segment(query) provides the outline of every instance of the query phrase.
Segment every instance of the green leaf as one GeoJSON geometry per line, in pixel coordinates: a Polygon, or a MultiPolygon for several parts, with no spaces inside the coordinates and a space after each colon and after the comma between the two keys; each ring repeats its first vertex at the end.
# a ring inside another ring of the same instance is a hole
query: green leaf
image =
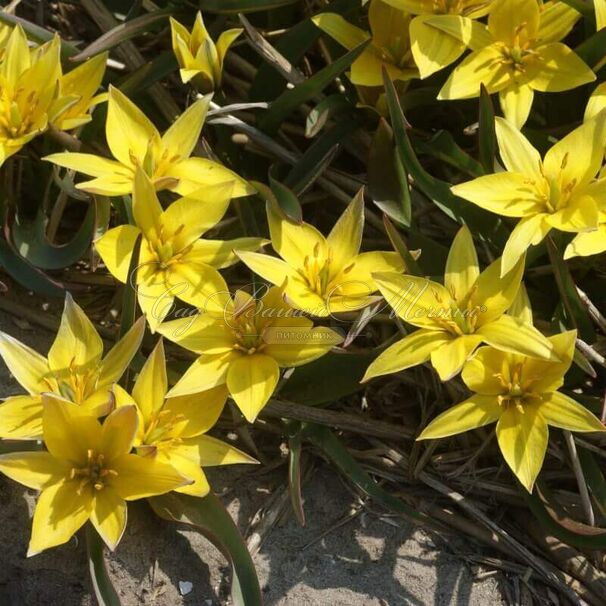
{"type": "Polygon", "coordinates": [[[150,26],[161,20],[164,20],[174,12],[170,9],[164,9],[151,12],[121,23],[105,33],[88,46],[70,59],[75,62],[82,61],[100,53],[111,49],[123,42],[150,30],[150,26]]]}
{"type": "Polygon", "coordinates": [[[495,126],[495,115],[492,100],[484,85],[482,83],[481,88],[479,107],[479,128],[478,132],[479,142],[479,151],[480,161],[486,174],[493,173],[497,146],[495,126]]]}
{"type": "Polygon", "coordinates": [[[426,141],[418,139],[415,142],[417,150],[421,153],[429,155],[443,162],[451,165],[459,171],[468,175],[474,178],[484,174],[484,170],[481,164],[473,158],[456,143],[451,133],[445,130],[440,130],[433,135],[430,139],[426,141]]]}
{"type": "Polygon", "coordinates": [[[386,231],[391,243],[394,248],[400,255],[405,264],[407,274],[422,277],[424,275],[421,269],[409,250],[401,235],[385,214],[383,218],[386,231]]]}
{"type": "Polygon", "coordinates": [[[590,19],[594,18],[594,12],[590,4],[582,0],[562,0],[562,2],[568,5],[573,8],[580,13],[586,18],[590,19]]]}
{"type": "Polygon", "coordinates": [[[403,226],[410,226],[412,213],[410,191],[407,176],[394,146],[393,133],[387,122],[381,117],[370,147],[367,167],[368,175],[368,191],[375,204],[385,213],[403,226]]]}
{"type": "Polygon", "coordinates": [[[298,107],[317,95],[354,62],[368,45],[367,41],[337,59],[294,88],[287,90],[271,103],[270,108],[260,121],[260,128],[269,133],[276,132],[284,120],[298,107]]]}
{"type": "Polygon", "coordinates": [[[121,606],[121,602],[108,574],[104,558],[103,549],[103,542],[91,523],[87,523],[85,528],[88,566],[90,576],[94,590],[95,596],[100,606],[121,606]]]}
{"type": "Polygon", "coordinates": [[[369,353],[352,354],[346,353],[339,354],[330,352],[321,358],[304,366],[297,367],[280,391],[279,397],[294,402],[309,405],[320,405],[352,394],[364,388],[360,382],[368,366],[375,356],[369,353]]]}
{"type": "Polygon", "coordinates": [[[219,498],[212,493],[202,498],[172,492],[148,500],[155,513],[164,519],[193,526],[215,545],[231,563],[233,572],[231,597],[235,606],[261,606],[262,601],[259,583],[252,559],[239,531],[219,498]]]}
{"type": "Polygon", "coordinates": [[[313,138],[322,130],[330,118],[341,114],[351,109],[351,104],[345,96],[339,93],[339,94],[330,95],[318,103],[309,113],[306,119],[305,134],[306,138],[313,138]]]}
{"type": "Polygon", "coordinates": [[[301,490],[301,463],[302,441],[302,428],[300,422],[292,421],[288,423],[289,457],[289,490],[293,511],[300,525],[305,527],[305,514],[303,506],[301,490]]]}
{"type": "Polygon", "coordinates": [[[606,529],[586,525],[570,518],[563,508],[558,504],[544,485],[536,486],[534,493],[530,494],[520,485],[520,491],[532,513],[547,532],[552,533],[555,537],[568,544],[581,549],[606,549],[606,529]]]}
{"type": "Polygon", "coordinates": [[[176,71],[179,67],[175,56],[172,52],[166,52],[160,54],[150,62],[144,64],[136,70],[129,74],[127,78],[118,83],[121,91],[128,96],[132,97],[141,92],[148,89],[154,84],[176,71]]]}
{"type": "Polygon", "coordinates": [[[36,267],[47,270],[56,270],[65,268],[75,263],[82,258],[89,248],[93,237],[96,217],[95,204],[90,204],[83,222],[70,242],[59,246],[50,243],[46,237],[46,217],[43,211],[39,210],[35,220],[31,224],[15,221],[12,227],[11,234],[12,240],[18,252],[29,262],[36,267]]]}
{"type": "Polygon", "coordinates": [[[271,188],[262,183],[256,182],[251,183],[257,190],[268,206],[279,214],[285,217],[289,221],[300,224],[303,220],[302,215],[302,209],[298,199],[294,193],[288,188],[271,176],[271,168],[269,179],[270,178],[271,188]]]}
{"type": "Polygon", "coordinates": [[[62,284],[52,279],[40,270],[29,263],[14,250],[4,238],[0,237],[0,264],[11,277],[25,288],[43,296],[65,298],[65,290],[62,284]]]}
{"type": "Polygon", "coordinates": [[[358,463],[330,429],[324,426],[309,423],[304,425],[303,435],[307,439],[324,453],[354,485],[377,502],[393,512],[404,515],[413,520],[424,520],[423,516],[399,499],[380,487],[358,463]]]}
{"type": "Polygon", "coordinates": [[[300,0],[199,0],[199,6],[201,10],[213,13],[241,13],[256,12],[270,10],[296,3],[300,0]]]}
{"type": "MultiPolygon", "coordinates": [[[[0,9],[0,23],[4,23],[10,26],[21,25],[27,36],[31,40],[39,44],[43,44],[53,39],[55,34],[27,20],[5,12],[0,9]]],[[[74,46],[61,38],[61,54],[63,58],[69,58],[78,53],[78,49],[74,46]]]]}
{"type": "Polygon", "coordinates": [[[601,514],[606,517],[606,480],[603,473],[594,456],[589,450],[579,447],[577,450],[585,479],[594,501],[599,509],[601,514]]]}
{"type": "Polygon", "coordinates": [[[606,45],[606,28],[596,32],[595,34],[586,40],[580,45],[574,49],[576,54],[590,67],[593,69],[601,62],[604,57],[606,45]]]}

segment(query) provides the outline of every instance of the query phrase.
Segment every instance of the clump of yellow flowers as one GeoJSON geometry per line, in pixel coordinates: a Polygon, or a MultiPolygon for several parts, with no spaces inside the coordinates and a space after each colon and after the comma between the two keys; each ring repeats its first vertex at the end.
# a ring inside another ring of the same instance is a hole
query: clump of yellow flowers
{"type": "MultiPolygon", "coordinates": [[[[385,250],[365,233],[368,225],[380,229],[364,186],[349,200],[367,176],[362,169],[354,180],[333,171],[327,192],[344,183],[344,208],[314,225],[312,212],[292,213],[275,198],[262,208],[252,179],[257,167],[236,171],[200,141],[214,97],[222,100],[232,78],[223,78],[226,55],[243,29],[227,29],[213,40],[199,11],[191,30],[170,17],[171,45],[179,67],[180,106],[163,130],[127,88],[109,84],[101,90],[110,53],[101,53],[66,71],[58,34],[39,46],[29,41],[21,25],[0,28],[0,165],[47,130],[56,136],[41,158],[77,176],[76,193],[97,206],[106,195],[120,212],[117,224],[99,220],[93,245],[108,280],[135,297],[139,318],[127,322],[113,346],[107,348],[94,324],[68,292],[54,342],[45,356],[1,331],[0,355],[21,390],[0,403],[0,439],[25,446],[0,455],[0,472],[39,492],[28,555],[65,543],[87,522],[113,550],[125,531],[128,501],[172,493],[204,500],[212,492],[205,467],[257,463],[249,454],[211,435],[226,406],[244,424],[264,419],[297,368],[322,359],[348,357],[352,341],[375,319],[384,342],[366,369],[362,382],[426,365],[436,383],[453,381],[465,394],[423,428],[417,440],[445,438],[495,423],[497,444],[506,463],[526,491],[533,492],[547,451],[550,427],[579,432],[603,432],[606,428],[582,403],[561,389],[575,357],[578,330],[564,330],[569,318],[554,312],[549,324],[535,324],[524,284],[529,282],[527,265],[546,240],[560,262],[606,252],[606,83],[596,86],[581,120],[565,129],[559,125],[542,138],[530,128],[535,93],[565,92],[593,82],[603,57],[588,65],[565,42],[582,15],[566,2],[530,0],[371,0],[356,22],[348,13],[323,12],[311,17],[314,25],[348,51],[364,46],[347,73],[352,94],[382,93],[386,76],[397,83],[402,98],[416,86],[436,100],[475,99],[483,88],[499,98],[502,115],[493,121],[498,159],[467,164],[467,177],[451,178],[445,190],[460,211],[476,211],[506,233],[500,246],[471,228],[473,214],[456,213],[458,225],[449,224],[445,266],[427,275],[390,231],[395,250],[385,250]],[[105,139],[78,151],[64,151],[62,130],[79,131],[104,103],[105,139]],[[216,231],[234,224],[235,209],[248,235],[216,231]],[[188,359],[186,369],[172,373],[173,356],[188,359]],[[247,223],[247,216],[267,222],[267,234],[247,223]]],[[[414,206],[424,185],[422,173],[403,165],[399,181],[414,206]]],[[[606,27],[606,2],[594,1],[597,30],[606,27]]],[[[246,131],[258,143],[268,140],[260,125],[246,131]]],[[[419,236],[415,207],[406,236],[419,236]]],[[[274,143],[283,157],[300,158],[274,143]]],[[[288,72],[284,59],[264,48],[288,72]]]]}

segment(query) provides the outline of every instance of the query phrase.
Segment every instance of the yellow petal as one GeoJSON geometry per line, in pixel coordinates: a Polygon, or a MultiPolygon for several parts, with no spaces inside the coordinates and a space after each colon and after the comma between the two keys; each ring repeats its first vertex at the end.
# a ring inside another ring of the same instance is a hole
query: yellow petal
{"type": "Polygon", "coordinates": [[[554,392],[542,400],[539,406],[539,411],[548,425],[571,431],[586,432],[601,431],[606,431],[606,428],[600,420],[583,406],[564,394],[558,392],[554,392]]]}
{"type": "Polygon", "coordinates": [[[0,471],[13,480],[23,485],[36,490],[42,490],[47,487],[58,482],[69,474],[69,468],[56,459],[49,452],[18,452],[0,455],[0,471]]]}
{"type": "Polygon", "coordinates": [[[559,43],[551,43],[537,48],[538,58],[538,70],[529,83],[534,89],[543,92],[559,92],[571,89],[594,81],[596,77],[593,71],[566,45],[559,43]]]}
{"type": "Polygon", "coordinates": [[[454,62],[462,55],[466,47],[464,43],[432,26],[431,21],[432,17],[423,15],[413,19],[410,25],[411,48],[415,62],[419,69],[420,77],[424,79],[454,62]]]}
{"type": "Polygon", "coordinates": [[[114,345],[105,358],[101,361],[99,372],[98,385],[109,385],[119,380],[130,363],[135,354],[139,350],[145,331],[145,320],[141,316],[121,339],[114,345]]]}
{"type": "Polygon", "coordinates": [[[158,141],[160,137],[156,128],[139,108],[115,87],[110,85],[106,126],[107,143],[114,157],[127,166],[134,166],[136,161],[142,165],[151,144],[158,141]]]}
{"type": "Polygon", "coordinates": [[[479,264],[476,251],[471,233],[467,226],[463,226],[457,234],[451,246],[447,260],[444,280],[445,286],[457,303],[461,302],[468,294],[480,274],[479,269],[479,264]]]}
{"type": "MultiPolygon", "coordinates": [[[[591,95],[588,101],[584,116],[584,121],[588,121],[598,115],[600,111],[606,108],[606,81],[597,86],[591,95]]],[[[606,8],[606,0],[604,0],[604,5],[606,8]]]]}
{"type": "Polygon", "coordinates": [[[430,358],[432,365],[438,373],[442,381],[448,381],[459,373],[465,363],[482,341],[482,337],[475,335],[465,335],[452,339],[445,344],[432,350],[430,358]]]}
{"type": "Polygon", "coordinates": [[[422,364],[430,359],[432,351],[449,343],[452,338],[448,333],[434,330],[422,329],[414,332],[393,344],[379,355],[369,366],[362,380],[365,382],[377,376],[393,373],[422,364]]]}
{"type": "Polygon", "coordinates": [[[513,83],[513,84],[503,89],[499,92],[499,97],[501,108],[506,119],[510,122],[517,128],[521,128],[526,122],[529,116],[534,97],[534,93],[530,85],[513,83]]]}
{"type": "Polygon", "coordinates": [[[508,311],[511,316],[520,321],[529,325],[533,325],[533,314],[531,305],[526,288],[523,283],[522,283],[514,300],[508,311]]]}
{"type": "Polygon", "coordinates": [[[127,521],[127,503],[110,487],[105,487],[103,490],[96,491],[90,517],[91,522],[109,549],[113,551],[117,546],[125,530],[127,521]]]}
{"type": "Polygon", "coordinates": [[[479,177],[470,181],[453,186],[450,190],[455,194],[485,209],[500,215],[512,217],[523,217],[535,214],[544,208],[544,197],[535,185],[536,181],[526,174],[515,172],[503,172],[479,177]]]}
{"type": "Polygon", "coordinates": [[[503,412],[497,424],[496,432],[500,449],[507,463],[513,472],[528,492],[532,492],[537,477],[541,469],[547,448],[548,438],[548,426],[536,405],[524,404],[521,411],[514,405],[507,407],[503,412]]]}
{"type": "Polygon", "coordinates": [[[203,187],[226,183],[232,181],[235,185],[231,196],[235,198],[257,193],[249,183],[232,171],[217,162],[204,158],[192,157],[175,164],[171,164],[165,177],[173,177],[179,180],[178,185],[172,190],[182,196],[187,196],[203,187]]]}
{"type": "Polygon", "coordinates": [[[600,30],[606,27],[606,0],[594,0],[594,4],[595,8],[597,29],[600,30]]]}
{"type": "Polygon", "coordinates": [[[452,72],[449,78],[440,91],[437,99],[461,99],[478,97],[480,93],[480,85],[484,84],[489,93],[497,92],[506,86],[510,81],[511,77],[508,68],[503,66],[501,51],[496,46],[492,45],[473,52],[460,63],[452,72]]]}
{"type": "Polygon", "coordinates": [[[504,276],[500,275],[501,264],[498,259],[480,274],[470,297],[470,307],[480,311],[477,321],[478,327],[500,318],[507,311],[513,302],[519,289],[524,270],[524,263],[521,259],[514,268],[504,276]]]}
{"type": "Polygon", "coordinates": [[[216,318],[210,314],[199,314],[190,318],[182,318],[161,324],[158,328],[159,333],[187,350],[200,354],[222,354],[231,351],[235,343],[235,336],[233,330],[224,318],[216,318]]]}
{"type": "Polygon", "coordinates": [[[32,534],[27,553],[28,557],[39,553],[48,548],[66,543],[83,525],[89,518],[92,506],[92,494],[88,491],[78,491],[78,480],[67,480],[53,485],[43,490],[37,501],[32,524],[32,534]]]}
{"type": "Polygon", "coordinates": [[[501,158],[508,171],[524,175],[530,175],[538,179],[542,178],[542,163],[540,154],[531,144],[521,132],[519,129],[513,126],[511,122],[499,117],[495,117],[495,127],[501,158]]]}
{"type": "Polygon", "coordinates": [[[209,265],[216,269],[221,269],[233,265],[240,260],[235,251],[256,251],[268,242],[262,238],[248,237],[244,237],[231,240],[214,240],[202,239],[194,242],[191,249],[183,258],[184,261],[191,261],[195,263],[209,265]]]}
{"type": "Polygon", "coordinates": [[[163,212],[162,208],[158,199],[154,185],[149,178],[141,168],[137,168],[134,179],[132,203],[132,210],[136,225],[145,235],[149,239],[154,237],[158,237],[162,224],[161,219],[163,212]]]}
{"type": "Polygon", "coordinates": [[[132,394],[142,413],[146,423],[156,415],[162,408],[168,388],[164,349],[162,340],[159,340],[157,344],[145,363],[133,387],[132,394]]]}
{"type": "Polygon", "coordinates": [[[427,426],[416,440],[444,438],[487,425],[496,422],[501,415],[502,409],[495,396],[475,394],[463,402],[452,407],[439,415],[427,426]]]}
{"type": "Polygon", "coordinates": [[[292,273],[291,269],[287,262],[275,257],[259,253],[247,251],[236,251],[237,255],[247,267],[264,279],[273,284],[281,286],[284,282],[292,273]]]}
{"type": "Polygon", "coordinates": [[[583,185],[589,183],[596,175],[601,167],[604,154],[604,147],[606,140],[606,114],[600,114],[594,119],[590,120],[574,130],[548,150],[544,159],[544,167],[546,176],[550,179],[557,180],[561,187],[579,188],[583,185]]]}
{"type": "Polygon", "coordinates": [[[520,220],[512,232],[504,248],[501,263],[501,276],[504,276],[515,268],[520,263],[529,247],[538,245],[544,239],[552,228],[546,220],[547,214],[535,214],[537,215],[527,217],[520,220]]]}
{"type": "Polygon", "coordinates": [[[360,86],[372,87],[381,86],[383,81],[382,76],[383,67],[386,70],[391,80],[396,81],[406,81],[418,77],[418,70],[414,66],[411,58],[410,67],[401,68],[393,63],[386,61],[382,54],[373,46],[369,46],[354,62],[351,67],[350,80],[353,84],[360,86]]]}
{"type": "Polygon", "coordinates": [[[47,155],[43,159],[62,167],[77,171],[90,176],[97,177],[106,177],[119,176],[126,180],[132,180],[132,172],[120,163],[115,161],[91,154],[71,152],[66,152],[47,155]]]}
{"type": "Polygon", "coordinates": [[[224,384],[225,384],[229,367],[236,354],[220,354],[218,355],[204,355],[197,358],[174,386],[168,393],[169,398],[202,392],[224,384]]]}
{"type": "Polygon", "coordinates": [[[43,410],[42,403],[40,396],[14,396],[6,399],[0,406],[0,438],[7,439],[42,439],[42,414],[43,410]]]}
{"type": "Polygon", "coordinates": [[[109,465],[116,457],[129,453],[132,449],[138,427],[138,421],[137,410],[135,406],[122,406],[117,408],[105,419],[102,429],[101,444],[100,449],[109,465]]]}
{"type": "Polygon", "coordinates": [[[161,215],[161,222],[164,227],[166,236],[171,236],[174,250],[179,251],[194,243],[200,236],[218,223],[225,214],[228,208],[234,185],[232,181],[203,188],[173,202],[161,215]]]}
{"type": "Polygon", "coordinates": [[[95,242],[95,248],[111,274],[121,282],[126,283],[128,279],[128,272],[135,243],[141,232],[137,227],[130,225],[122,225],[109,230],[95,242]]]}
{"type": "Polygon", "coordinates": [[[31,394],[38,394],[49,389],[49,384],[45,379],[50,380],[50,370],[46,359],[35,351],[8,334],[0,332],[0,353],[9,371],[18,383],[31,394]]]}
{"type": "Polygon", "coordinates": [[[189,449],[193,447],[197,452],[200,463],[203,467],[237,464],[255,464],[257,461],[242,451],[222,441],[207,435],[203,435],[188,441],[185,447],[189,449]]]}
{"type": "Polygon", "coordinates": [[[191,483],[191,481],[181,475],[171,466],[157,461],[150,457],[143,457],[132,454],[126,454],[114,460],[113,467],[118,474],[111,479],[111,486],[121,498],[128,501],[135,500],[165,493],[191,483]]]}
{"type": "Polygon", "coordinates": [[[4,52],[3,62],[1,63],[0,72],[3,78],[10,83],[16,83],[20,75],[30,67],[30,53],[26,36],[21,25],[17,25],[12,31],[8,39],[4,52]]]}
{"type": "Polygon", "coordinates": [[[343,269],[335,281],[338,285],[338,292],[350,296],[367,296],[375,292],[378,288],[372,275],[373,273],[392,272],[402,272],[406,269],[399,253],[394,252],[372,251],[360,253],[360,254],[351,258],[349,263],[343,269]]]}
{"type": "Polygon", "coordinates": [[[588,256],[598,254],[606,251],[606,223],[603,223],[595,230],[578,234],[567,247],[564,255],[564,259],[569,259],[578,256],[588,256]]]}
{"type": "Polygon", "coordinates": [[[248,422],[253,423],[261,410],[267,403],[274,391],[279,379],[280,374],[277,362],[268,356],[260,354],[240,356],[232,361],[227,372],[227,386],[231,396],[248,422]]]}
{"type": "Polygon", "coordinates": [[[241,35],[244,30],[241,28],[232,28],[222,32],[217,40],[216,47],[219,60],[219,64],[222,69],[225,56],[230,47],[237,38],[241,35]]]}
{"type": "Polygon", "coordinates": [[[183,415],[185,422],[180,434],[184,438],[189,438],[206,432],[215,425],[224,407],[228,394],[226,386],[221,385],[206,391],[189,395],[169,398],[164,406],[163,411],[169,411],[174,415],[183,415]]]}
{"type": "Polygon", "coordinates": [[[507,376],[508,362],[512,356],[509,354],[491,347],[481,347],[476,352],[473,358],[466,363],[462,371],[462,377],[463,381],[471,391],[492,397],[496,402],[496,396],[503,393],[503,385],[500,378],[501,375],[507,376]]]}
{"type": "Polygon", "coordinates": [[[454,301],[448,290],[442,285],[424,278],[393,273],[372,274],[382,295],[390,306],[400,318],[413,325],[422,328],[436,328],[441,329],[441,324],[437,315],[440,311],[449,310],[454,305],[454,301]]]}
{"type": "Polygon", "coordinates": [[[474,52],[492,44],[493,40],[487,28],[484,24],[474,21],[474,17],[450,14],[429,15],[424,21],[432,28],[457,40],[474,52]]]}
{"type": "Polygon", "coordinates": [[[200,465],[199,459],[196,453],[189,452],[183,445],[164,450],[160,450],[157,454],[157,460],[163,463],[169,464],[183,476],[189,479],[191,483],[185,485],[176,489],[177,492],[194,496],[202,497],[208,494],[210,490],[210,486],[206,477],[200,465]]]}
{"type": "Polygon", "coordinates": [[[71,295],[67,293],[59,330],[48,354],[48,364],[55,374],[63,372],[69,373],[71,368],[92,368],[98,364],[103,352],[103,343],[94,326],[83,311],[74,301],[71,295]]]}
{"type": "MultiPolygon", "coordinates": [[[[363,190],[360,190],[347,207],[334,226],[326,239],[326,245],[331,249],[331,269],[334,262],[334,268],[341,268],[351,263],[352,259],[357,256],[361,245],[364,222],[364,203],[363,190]]],[[[298,256],[300,264],[301,257],[299,252],[298,256]]],[[[307,254],[314,248],[308,249],[307,254]]],[[[281,256],[288,259],[280,252],[281,256]]]]}
{"type": "Polygon", "coordinates": [[[539,37],[542,43],[556,42],[566,37],[580,18],[581,14],[573,8],[563,2],[555,1],[544,3],[540,14],[539,37]]]}
{"type": "Polygon", "coordinates": [[[90,449],[98,449],[101,442],[101,426],[95,417],[89,415],[77,405],[50,394],[44,394],[42,398],[43,404],[43,434],[45,444],[48,450],[55,458],[80,464],[87,461],[87,454],[90,449]]]}
{"type": "Polygon", "coordinates": [[[591,230],[597,228],[600,217],[599,209],[595,199],[590,195],[581,195],[571,197],[566,205],[555,213],[550,214],[545,217],[545,221],[550,227],[564,231],[574,233],[591,230]]]}
{"type": "Polygon", "coordinates": [[[340,15],[333,13],[322,13],[312,18],[313,23],[320,29],[334,39],[348,50],[352,50],[370,38],[367,32],[349,23],[340,15]]]}
{"type": "Polygon", "coordinates": [[[548,359],[553,355],[553,347],[547,338],[531,325],[525,324],[508,315],[503,315],[499,319],[483,325],[477,332],[487,344],[498,349],[527,356],[548,359]]]}
{"type": "Polygon", "coordinates": [[[99,195],[112,196],[120,196],[130,194],[133,188],[133,182],[132,175],[128,177],[123,177],[116,173],[112,175],[101,177],[88,181],[76,184],[76,189],[99,195]]]}
{"type": "Polygon", "coordinates": [[[162,148],[170,163],[189,158],[199,140],[201,131],[210,105],[211,95],[206,95],[191,105],[186,111],[182,113],[166,132],[162,137],[162,148]]]}
{"type": "Polygon", "coordinates": [[[520,38],[523,43],[536,38],[539,29],[540,15],[538,2],[523,0],[500,0],[499,2],[495,2],[490,12],[488,20],[488,29],[495,39],[512,48],[520,44],[520,38]]]}
{"type": "Polygon", "coordinates": [[[326,354],[330,349],[343,341],[343,337],[336,332],[326,327],[307,327],[301,328],[294,326],[290,328],[286,322],[286,326],[274,326],[264,329],[263,336],[265,346],[262,352],[271,357],[282,367],[294,367],[306,364],[326,354]]]}

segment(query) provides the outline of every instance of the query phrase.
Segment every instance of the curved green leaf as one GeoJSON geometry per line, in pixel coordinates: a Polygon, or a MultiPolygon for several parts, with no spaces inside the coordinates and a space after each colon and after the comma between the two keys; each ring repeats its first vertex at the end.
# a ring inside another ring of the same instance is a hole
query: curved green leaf
{"type": "Polygon", "coordinates": [[[103,551],[103,544],[102,540],[92,525],[93,524],[87,523],[85,528],[88,566],[90,576],[96,598],[100,606],[121,606],[121,602],[115,589],[109,577],[105,563],[103,551]]]}
{"type": "Polygon", "coordinates": [[[296,3],[300,0],[199,0],[199,5],[201,10],[213,13],[241,13],[255,12],[274,9],[296,3]]]}
{"type": "Polygon", "coordinates": [[[211,493],[202,498],[172,492],[167,494],[149,499],[150,504],[156,514],[165,519],[193,526],[214,544],[231,563],[233,572],[232,589],[232,600],[235,606],[260,606],[262,602],[259,583],[253,561],[240,533],[229,514],[217,496],[211,493]]]}

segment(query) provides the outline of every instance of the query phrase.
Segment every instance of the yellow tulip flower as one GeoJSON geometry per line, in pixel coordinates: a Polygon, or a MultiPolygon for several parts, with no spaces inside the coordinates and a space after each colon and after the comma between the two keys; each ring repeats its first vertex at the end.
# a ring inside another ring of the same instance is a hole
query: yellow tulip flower
{"type": "Polygon", "coordinates": [[[548,2],[541,8],[536,0],[496,0],[490,11],[487,28],[481,36],[474,34],[468,44],[474,51],[455,68],[439,94],[439,99],[462,99],[478,97],[480,93],[480,85],[484,84],[489,93],[498,93],[502,109],[506,118],[520,129],[529,117],[535,91],[546,92],[559,92],[571,89],[595,80],[595,74],[570,48],[560,42],[569,32],[580,15],[562,2],[548,2]]]}
{"type": "Polygon", "coordinates": [[[52,107],[61,73],[60,56],[60,44],[58,36],[40,48],[30,52],[27,39],[22,28],[19,24],[12,30],[0,63],[0,166],[9,157],[16,153],[27,143],[47,129],[49,122],[53,118],[52,107]]]}
{"type": "Polygon", "coordinates": [[[208,311],[191,318],[183,318],[162,324],[157,328],[160,334],[187,349],[201,355],[190,367],[168,394],[169,398],[194,394],[224,385],[246,419],[252,423],[271,397],[279,380],[281,366],[287,368],[303,365],[320,357],[342,341],[342,337],[333,330],[323,327],[313,327],[312,321],[286,304],[281,290],[274,287],[258,300],[241,290],[237,291],[233,299],[221,296],[224,308],[222,313],[208,311]]]}
{"type": "Polygon", "coordinates": [[[108,54],[102,53],[88,60],[61,77],[59,84],[59,94],[58,103],[65,105],[69,103],[67,108],[54,118],[53,125],[59,130],[70,130],[81,126],[91,121],[90,111],[97,105],[105,101],[107,97],[106,93],[96,94],[101,85],[105,72],[108,54]]]}
{"type": "Polygon", "coordinates": [[[241,28],[228,29],[222,32],[215,44],[205,27],[201,12],[198,12],[191,32],[174,18],[170,18],[173,51],[180,67],[180,74],[182,81],[186,83],[192,80],[201,92],[206,93],[220,89],[221,85],[224,59],[229,48],[242,32],[241,28]]]}
{"type": "Polygon", "coordinates": [[[191,481],[178,473],[173,467],[149,457],[142,457],[131,453],[138,423],[135,406],[126,406],[112,412],[101,425],[95,417],[85,414],[73,403],[44,394],[43,431],[46,451],[12,453],[0,455],[0,471],[12,479],[30,488],[41,491],[34,513],[28,556],[35,555],[49,548],[66,543],[89,520],[110,549],[114,550],[123,535],[127,519],[127,502],[166,493],[184,486],[191,481]]]}
{"type": "Polygon", "coordinates": [[[350,79],[353,84],[372,87],[383,86],[382,68],[385,67],[392,80],[406,81],[420,76],[413,59],[408,32],[410,17],[407,13],[393,8],[381,0],[371,0],[369,10],[369,19],[370,33],[349,23],[340,15],[332,13],[322,13],[312,18],[314,24],[350,51],[369,39],[371,41],[358,58],[352,63],[350,79]]]}
{"type": "Polygon", "coordinates": [[[480,348],[472,360],[465,365],[462,374],[463,381],[473,393],[471,397],[441,414],[427,426],[418,439],[434,439],[450,436],[497,422],[496,431],[499,447],[508,465],[528,492],[532,492],[534,484],[542,466],[548,443],[549,426],[580,432],[605,431],[604,425],[584,407],[558,390],[563,384],[565,375],[571,364],[575,349],[576,331],[569,331],[549,338],[560,361],[539,360],[504,352],[488,347],[480,348]]]}
{"type": "Polygon", "coordinates": [[[258,462],[246,454],[224,442],[204,434],[217,422],[227,398],[227,389],[223,385],[202,393],[165,399],[168,387],[163,344],[161,340],[144,365],[135,383],[131,396],[119,386],[114,387],[117,408],[135,406],[139,422],[134,444],[137,454],[171,466],[194,483],[174,489],[178,492],[201,497],[207,495],[211,488],[201,467],[258,462]]]}
{"type": "Polygon", "coordinates": [[[470,44],[475,51],[479,40],[487,39],[483,25],[478,24],[473,20],[485,16],[489,12],[494,0],[383,0],[388,4],[398,9],[415,15],[410,22],[410,42],[414,60],[419,69],[421,79],[425,78],[449,65],[458,59],[470,44]]]}
{"type": "Polygon", "coordinates": [[[93,325],[68,293],[60,327],[46,358],[6,333],[0,332],[0,354],[12,375],[29,394],[8,397],[0,406],[0,437],[8,439],[38,439],[42,433],[42,407],[41,394],[51,392],[66,398],[92,414],[103,415],[109,412],[109,393],[113,384],[120,379],[139,347],[145,330],[144,320],[140,319],[128,332],[103,358],[103,343],[93,325]]]}
{"type": "Polygon", "coordinates": [[[184,196],[200,188],[230,181],[234,182],[233,196],[237,197],[251,194],[255,191],[241,178],[217,162],[204,158],[190,157],[198,141],[210,102],[210,95],[198,100],[185,111],[162,136],[144,113],[116,88],[110,86],[106,127],[106,139],[115,161],[91,154],[70,152],[51,154],[44,159],[63,167],[81,172],[95,178],[75,186],[90,193],[111,196],[125,195],[132,192],[135,173],[139,167],[145,171],[158,191],[168,189],[184,196]]]}
{"type": "Polygon", "coordinates": [[[485,209],[504,216],[521,218],[511,234],[503,251],[501,272],[502,276],[513,269],[530,245],[539,245],[552,228],[567,232],[578,233],[597,229],[600,210],[606,204],[604,179],[595,179],[602,164],[606,139],[606,113],[602,113],[573,131],[553,146],[542,160],[538,152],[518,130],[505,120],[496,118],[496,130],[501,158],[508,171],[484,176],[452,187],[453,193],[485,209]]]}
{"type": "Polygon", "coordinates": [[[225,214],[231,198],[233,182],[203,188],[175,201],[163,211],[152,183],[142,170],[138,169],[135,176],[132,210],[136,225],[122,225],[109,230],[95,242],[96,249],[110,272],[124,284],[131,280],[136,284],[139,304],[152,330],[168,315],[176,297],[196,307],[205,307],[213,303],[214,295],[224,287],[224,282],[217,270],[232,265],[238,261],[233,249],[256,250],[267,242],[261,238],[239,238],[228,241],[199,239],[201,235],[215,225],[225,214]],[[137,273],[129,278],[128,272],[136,239],[142,237],[137,273]]]}
{"type": "Polygon", "coordinates": [[[448,256],[443,285],[423,278],[393,273],[373,274],[380,290],[387,302],[402,320],[420,329],[411,333],[382,352],[368,368],[363,381],[379,376],[396,372],[430,361],[444,382],[458,374],[466,361],[483,341],[501,350],[542,358],[549,358],[552,354],[552,345],[537,329],[506,314],[515,299],[521,284],[525,260],[520,260],[513,271],[499,278],[500,260],[495,261],[480,274],[477,256],[470,231],[465,225],[455,237],[448,256]]]}
{"type": "Polygon", "coordinates": [[[269,282],[283,287],[289,303],[311,315],[326,317],[333,313],[358,310],[377,300],[372,294],[378,290],[370,272],[391,271],[404,271],[404,265],[399,253],[374,251],[359,253],[364,225],[363,197],[361,192],[355,197],[341,216],[326,238],[316,228],[305,222],[295,224],[279,216],[268,205],[267,212],[272,246],[282,259],[258,253],[237,251],[238,255],[249,268],[269,282]]]}

